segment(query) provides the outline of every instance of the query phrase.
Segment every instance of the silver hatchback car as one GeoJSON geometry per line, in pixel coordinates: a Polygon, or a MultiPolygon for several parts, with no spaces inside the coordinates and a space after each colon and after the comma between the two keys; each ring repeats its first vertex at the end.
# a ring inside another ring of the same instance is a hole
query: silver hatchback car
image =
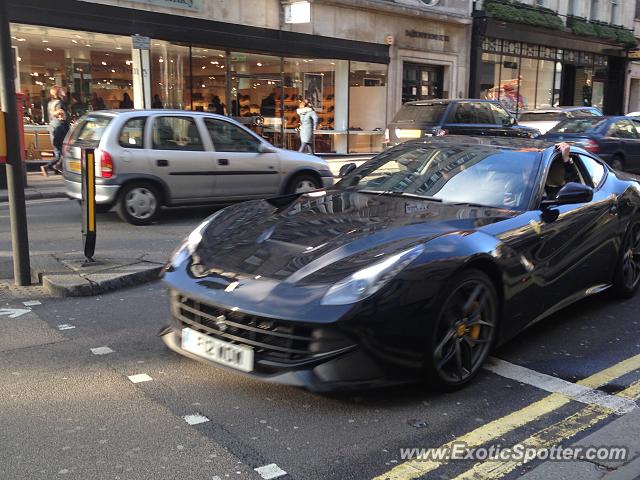
{"type": "Polygon", "coordinates": [[[201,112],[164,110],[111,110],[91,113],[81,118],[67,136],[63,152],[63,164],[65,188],[68,196],[78,199],[82,198],[80,168],[81,147],[96,148],[96,203],[99,211],[107,211],[115,207],[123,220],[136,225],[148,224],[155,220],[162,206],[180,206],[192,204],[228,203],[270,196],[308,191],[333,185],[333,176],[326,161],[314,156],[276,148],[241,124],[227,117],[201,112]]]}

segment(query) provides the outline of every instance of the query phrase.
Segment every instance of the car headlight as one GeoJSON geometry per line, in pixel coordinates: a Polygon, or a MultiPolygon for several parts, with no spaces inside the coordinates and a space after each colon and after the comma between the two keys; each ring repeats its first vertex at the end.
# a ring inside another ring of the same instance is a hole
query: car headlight
{"type": "Polygon", "coordinates": [[[419,245],[389,257],[379,262],[358,271],[333,285],[326,293],[322,299],[321,304],[326,305],[340,305],[351,304],[364,299],[375,293],[420,255],[424,250],[424,245],[419,245]]]}
{"type": "Polygon", "coordinates": [[[204,231],[219,214],[220,214],[221,210],[208,217],[208,218],[200,224],[187,236],[173,253],[170,258],[170,265],[175,268],[179,266],[193,254],[202,240],[204,231]]]}

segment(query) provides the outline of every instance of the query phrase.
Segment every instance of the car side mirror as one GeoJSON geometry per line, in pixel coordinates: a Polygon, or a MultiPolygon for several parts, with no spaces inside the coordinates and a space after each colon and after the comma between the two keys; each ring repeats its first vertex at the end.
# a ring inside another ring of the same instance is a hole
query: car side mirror
{"type": "Polygon", "coordinates": [[[258,152],[261,153],[276,153],[276,151],[274,147],[265,143],[260,143],[258,147],[258,152]]]}
{"type": "Polygon", "coordinates": [[[554,206],[571,204],[586,203],[591,201],[593,197],[593,189],[586,185],[573,182],[569,182],[561,188],[555,199],[542,200],[541,205],[542,209],[554,206]]]}
{"type": "Polygon", "coordinates": [[[356,164],[352,162],[350,162],[340,167],[339,172],[339,177],[341,178],[346,176],[354,170],[356,169],[356,164]]]}

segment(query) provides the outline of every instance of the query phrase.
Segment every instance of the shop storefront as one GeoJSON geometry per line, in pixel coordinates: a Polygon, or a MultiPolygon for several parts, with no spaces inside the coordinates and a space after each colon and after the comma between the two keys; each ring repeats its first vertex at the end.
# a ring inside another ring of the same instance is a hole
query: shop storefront
{"type": "Polygon", "coordinates": [[[58,85],[63,88],[72,120],[90,111],[117,108],[171,108],[220,113],[236,118],[278,146],[298,148],[298,99],[309,97],[321,121],[314,139],[317,153],[375,152],[381,149],[382,132],[385,126],[389,51],[386,45],[327,38],[289,32],[285,35],[256,28],[68,0],[61,1],[74,11],[74,16],[48,15],[36,1],[12,5],[12,42],[19,71],[17,87],[24,95],[25,119],[28,156],[36,158],[49,147],[47,131],[47,105],[50,87],[58,85]],[[140,50],[132,48],[132,37],[135,33],[150,37],[148,49],[140,50]],[[105,16],[105,22],[96,22],[96,8],[105,16]],[[29,23],[49,19],[48,25],[29,23]],[[69,28],[71,23],[85,28],[69,28]],[[268,49],[269,54],[261,53],[260,48],[268,49]]]}
{"type": "Polygon", "coordinates": [[[544,29],[500,22],[479,14],[474,21],[474,32],[472,46],[472,68],[469,95],[498,100],[508,109],[516,114],[524,110],[562,106],[595,106],[607,114],[621,114],[624,88],[625,50],[620,44],[598,41],[589,41],[564,32],[549,32],[544,29]]]}

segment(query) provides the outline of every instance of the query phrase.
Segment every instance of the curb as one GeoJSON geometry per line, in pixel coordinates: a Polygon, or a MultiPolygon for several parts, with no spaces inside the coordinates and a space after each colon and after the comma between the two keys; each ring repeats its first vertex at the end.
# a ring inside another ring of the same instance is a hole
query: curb
{"type": "MultiPolygon", "coordinates": [[[[33,192],[25,191],[25,200],[45,199],[64,198],[68,198],[65,192],[41,192],[37,191],[33,192]]],[[[0,202],[4,203],[9,201],[9,197],[8,194],[0,193],[0,202]]]]}
{"type": "Polygon", "coordinates": [[[162,265],[156,265],[143,270],[123,275],[113,278],[96,281],[90,280],[75,274],[42,274],[42,286],[51,294],[58,297],[70,297],[93,296],[129,287],[142,285],[159,279],[160,274],[165,266],[162,265]]]}

